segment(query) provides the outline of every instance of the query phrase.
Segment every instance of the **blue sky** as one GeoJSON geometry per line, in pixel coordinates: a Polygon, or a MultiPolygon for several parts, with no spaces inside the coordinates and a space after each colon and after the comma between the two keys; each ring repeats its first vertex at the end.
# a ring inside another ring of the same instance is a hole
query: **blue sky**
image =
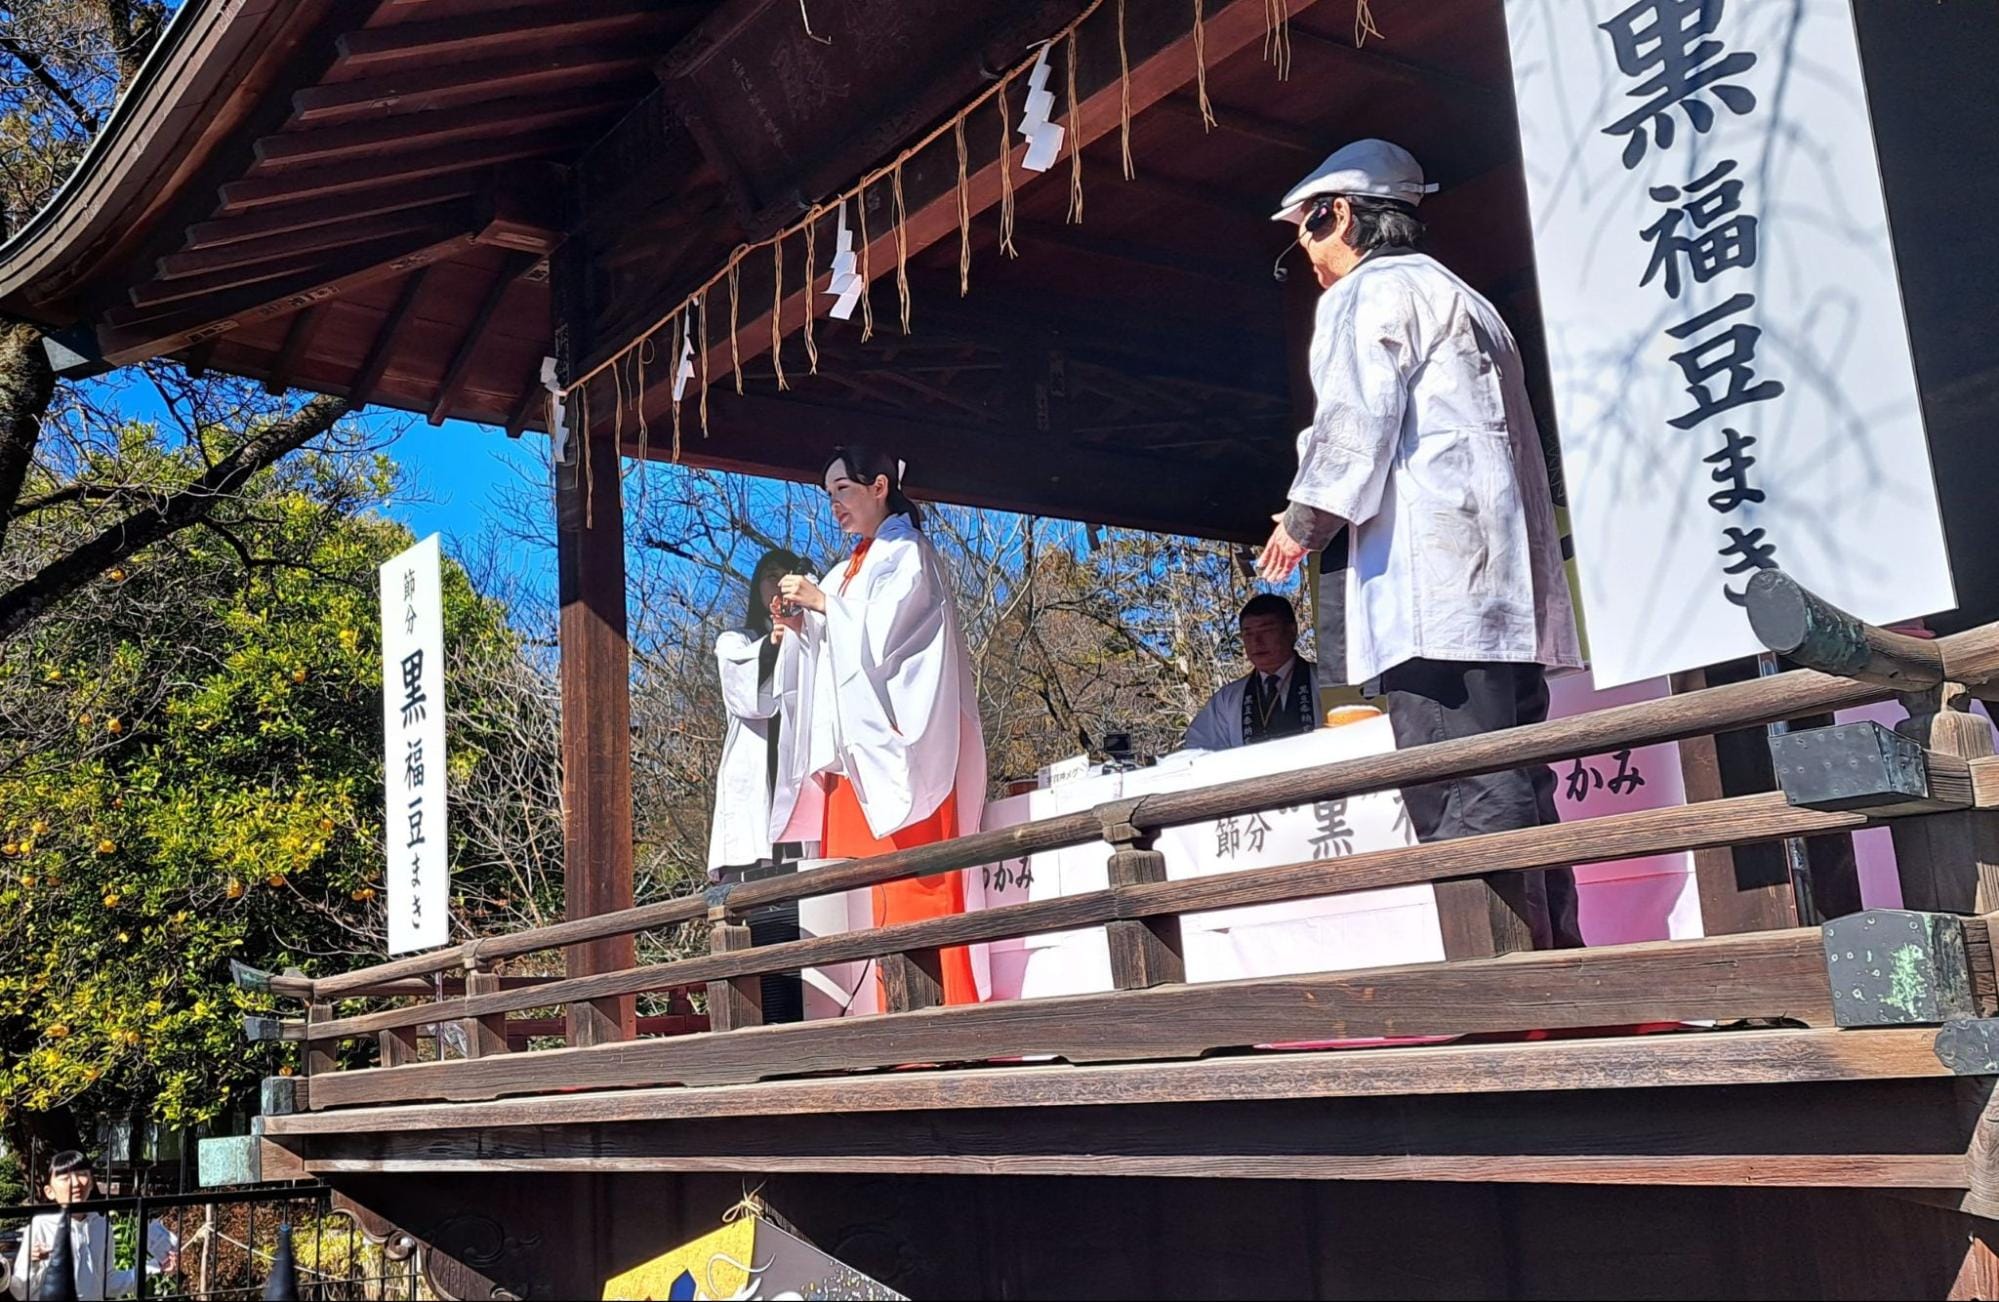
{"type": "Polygon", "coordinates": [[[546,478],[540,455],[541,436],[532,434],[513,440],[497,429],[454,420],[435,427],[419,421],[390,446],[389,453],[403,468],[408,478],[406,489],[391,506],[390,514],[422,537],[433,531],[442,534],[448,552],[463,555],[474,545],[505,494],[540,489],[546,478]]]}

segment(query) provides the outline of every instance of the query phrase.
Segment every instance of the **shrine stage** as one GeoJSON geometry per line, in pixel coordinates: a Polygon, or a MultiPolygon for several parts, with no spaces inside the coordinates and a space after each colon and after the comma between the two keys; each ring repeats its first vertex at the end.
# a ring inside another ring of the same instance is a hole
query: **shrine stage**
{"type": "Polygon", "coordinates": [[[1266,1052],[1179,1063],[999,1066],[315,1112],[265,1119],[264,1175],[314,1175],[500,1287],[524,1296],[595,1296],[602,1279],[706,1230],[750,1187],[831,1255],[915,1297],[1720,1297],[1976,1297],[1990,1224],[1955,1209],[1974,1197],[1970,1151],[1993,1078],[1954,1076],[1936,1054],[1937,1028],[1718,1031],[1307,1053],[1266,1052]]]}

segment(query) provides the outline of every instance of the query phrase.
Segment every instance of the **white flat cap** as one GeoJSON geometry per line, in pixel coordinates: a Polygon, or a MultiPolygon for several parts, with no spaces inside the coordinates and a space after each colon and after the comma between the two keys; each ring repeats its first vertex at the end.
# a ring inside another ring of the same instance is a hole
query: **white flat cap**
{"type": "Polygon", "coordinates": [[[1408,151],[1392,143],[1372,138],[1352,142],[1337,150],[1287,192],[1272,220],[1293,220],[1303,204],[1320,195],[1362,195],[1401,200],[1413,205],[1438,188],[1434,183],[1426,184],[1421,166],[1408,151]]]}

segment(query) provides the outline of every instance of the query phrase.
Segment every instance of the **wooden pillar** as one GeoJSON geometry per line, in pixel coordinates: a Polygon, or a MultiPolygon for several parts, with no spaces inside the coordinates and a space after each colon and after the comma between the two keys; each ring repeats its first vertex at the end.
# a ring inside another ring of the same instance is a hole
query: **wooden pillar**
{"type": "MultiPolygon", "coordinates": [[[[1959,812],[1896,820],[1892,828],[1904,909],[1967,914],[1999,911],[1999,815],[1990,810],[1970,809],[1959,812]]],[[[1971,700],[1962,684],[1946,682],[1934,690],[1902,697],[1911,713],[1896,729],[1936,753],[1974,759],[1994,754],[1993,732],[1985,720],[1969,710],[1971,700]]]]}
{"type": "MultiPolygon", "coordinates": [[[[1705,935],[1717,935],[1805,926],[1858,911],[1861,906],[1852,836],[1837,833],[1802,839],[1803,880],[1794,877],[1792,857],[1782,842],[1694,851],[1694,863],[1705,935]]],[[[1683,740],[1678,746],[1687,803],[1776,790],[1777,784],[1769,753],[1769,729],[1759,726],[1683,740]]],[[[1672,676],[1671,689],[1675,695],[1755,678],[1758,671],[1754,661],[1740,661],[1672,676]]],[[[1790,721],[1793,729],[1830,726],[1831,714],[1790,721]]]]}
{"type": "MultiPolygon", "coordinates": [[[[564,813],[565,916],[572,919],[628,908],[633,904],[629,672],[623,520],[619,454],[608,420],[598,428],[572,432],[570,463],[555,468],[560,610],[559,634],[564,813]]],[[[568,1042],[572,1047],[632,1038],[636,1028],[634,999],[623,996],[567,1006],[568,1042]]],[[[566,975],[575,978],[634,966],[634,938],[624,936],[568,947],[566,975]]]]}

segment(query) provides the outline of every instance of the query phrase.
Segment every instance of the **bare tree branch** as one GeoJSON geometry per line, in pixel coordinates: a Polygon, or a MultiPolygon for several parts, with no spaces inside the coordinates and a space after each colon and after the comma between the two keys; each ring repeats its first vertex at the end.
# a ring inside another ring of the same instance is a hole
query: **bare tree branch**
{"type": "Polygon", "coordinates": [[[118,561],[202,519],[254,474],[327,430],[348,410],[345,399],[323,396],[308,403],[291,416],[254,435],[187,486],[166,496],[158,504],[132,513],[44,566],[33,576],[0,595],[0,641],[12,637],[36,615],[118,561]]]}
{"type": "Polygon", "coordinates": [[[0,48],[10,55],[59,102],[70,111],[85,130],[94,133],[99,127],[98,119],[51,70],[44,59],[24,41],[10,34],[0,34],[0,48]]]}

